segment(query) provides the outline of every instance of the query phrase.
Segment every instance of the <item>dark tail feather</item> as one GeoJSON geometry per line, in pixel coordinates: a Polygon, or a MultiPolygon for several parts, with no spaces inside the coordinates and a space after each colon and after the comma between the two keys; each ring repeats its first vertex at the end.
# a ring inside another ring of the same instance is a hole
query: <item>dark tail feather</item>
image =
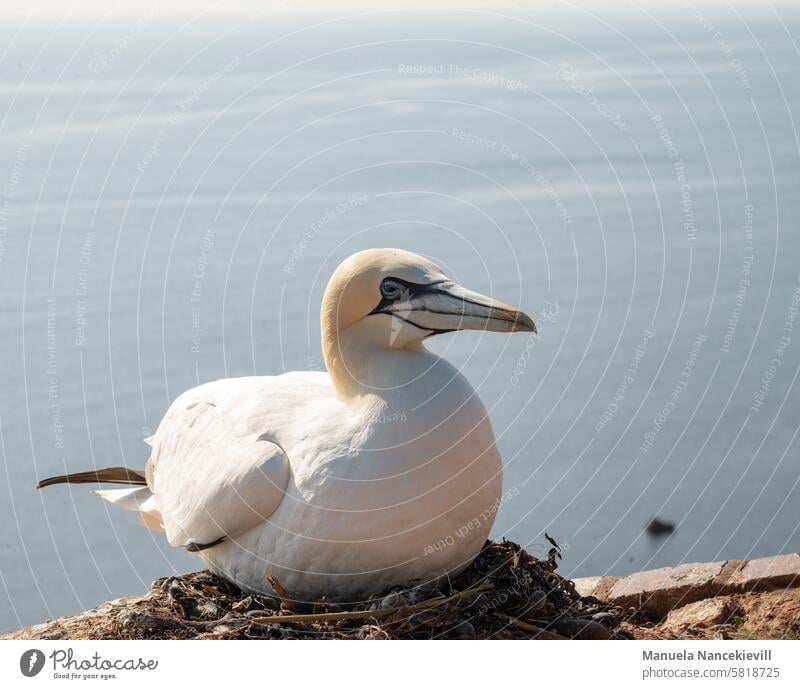
{"type": "Polygon", "coordinates": [[[135,485],[146,485],[145,473],[124,467],[112,467],[93,471],[88,471],[47,478],[37,484],[37,489],[56,484],[69,483],[81,484],[86,483],[105,483],[135,485]]]}

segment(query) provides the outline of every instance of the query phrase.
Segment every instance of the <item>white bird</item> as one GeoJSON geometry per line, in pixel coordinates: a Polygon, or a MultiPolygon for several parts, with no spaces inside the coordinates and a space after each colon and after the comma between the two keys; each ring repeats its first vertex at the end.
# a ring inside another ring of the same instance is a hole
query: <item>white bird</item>
{"type": "Polygon", "coordinates": [[[173,402],[150,441],[153,450],[143,472],[120,467],[50,478],[38,484],[103,482],[131,484],[133,488],[97,491],[100,496],[121,507],[138,511],[145,526],[165,532],[170,545],[196,553],[211,570],[250,592],[272,593],[267,577],[275,577],[294,599],[354,599],[412,581],[433,584],[464,569],[480,551],[492,526],[501,495],[502,467],[490,421],[475,390],[455,367],[423,347],[427,336],[466,329],[508,332],[537,330],[531,318],[515,308],[457,285],[430,260],[399,249],[373,249],[357,253],[340,264],[327,285],[321,308],[322,347],[327,372],[292,372],[277,376],[222,379],[190,389],[173,402]]]}

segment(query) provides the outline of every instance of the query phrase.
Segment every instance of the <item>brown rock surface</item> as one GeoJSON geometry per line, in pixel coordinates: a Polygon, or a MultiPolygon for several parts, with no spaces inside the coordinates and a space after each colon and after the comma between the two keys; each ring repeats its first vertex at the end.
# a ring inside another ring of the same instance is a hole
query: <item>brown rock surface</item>
{"type": "Polygon", "coordinates": [[[582,596],[594,595],[594,592],[603,577],[596,576],[594,577],[588,577],[576,579],[574,580],[575,586],[575,590],[582,596]]]}
{"type": "Polygon", "coordinates": [[[693,602],[721,596],[751,592],[792,589],[800,586],[800,553],[789,553],[749,561],[733,560],[722,562],[689,564],[639,572],[623,577],[609,576],[575,579],[576,590],[585,596],[591,596],[614,605],[635,609],[640,616],[648,617],[653,621],[663,620],[671,611],[693,602]]]}
{"type": "Polygon", "coordinates": [[[670,612],[663,624],[666,628],[670,628],[679,631],[689,627],[710,627],[714,625],[724,624],[732,621],[739,608],[730,597],[719,597],[701,600],[675,609],[670,612]]]}
{"type": "Polygon", "coordinates": [[[800,585],[800,553],[789,553],[770,557],[750,560],[730,577],[730,583],[738,586],[745,590],[752,589],[783,587],[791,587],[800,585]]]}
{"type": "Polygon", "coordinates": [[[618,581],[609,592],[608,601],[615,605],[638,608],[658,617],[662,617],[675,607],[712,596],[719,592],[719,585],[714,581],[722,572],[724,561],[712,563],[696,563],[681,565],[677,567],[644,571],[627,576],[618,581]]]}
{"type": "Polygon", "coordinates": [[[800,587],[786,590],[748,592],[700,601],[674,610],[660,623],[638,623],[630,621],[622,625],[638,639],[800,639],[800,587]]]}

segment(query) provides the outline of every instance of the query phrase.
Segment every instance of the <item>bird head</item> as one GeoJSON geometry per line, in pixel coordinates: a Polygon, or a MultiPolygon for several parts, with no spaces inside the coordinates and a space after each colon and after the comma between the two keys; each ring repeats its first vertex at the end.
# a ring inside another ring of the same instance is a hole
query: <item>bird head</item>
{"type": "Polygon", "coordinates": [[[378,346],[399,349],[417,346],[426,338],[437,334],[462,330],[481,330],[501,332],[536,332],[536,326],[528,315],[505,303],[462,287],[442,272],[432,261],[413,253],[397,249],[369,249],[350,256],[338,266],[330,280],[323,299],[322,314],[323,332],[330,338],[337,338],[348,329],[358,328],[359,336],[378,346]]]}

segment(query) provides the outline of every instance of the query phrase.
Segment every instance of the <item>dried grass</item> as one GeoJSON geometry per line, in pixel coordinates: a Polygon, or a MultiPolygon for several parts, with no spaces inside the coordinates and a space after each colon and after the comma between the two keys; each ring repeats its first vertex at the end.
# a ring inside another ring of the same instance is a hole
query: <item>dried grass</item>
{"type": "Polygon", "coordinates": [[[347,606],[322,600],[312,604],[296,603],[277,581],[271,580],[277,597],[247,595],[228,582],[206,571],[156,580],[148,595],[118,610],[104,630],[105,638],[170,639],[227,638],[272,639],[321,638],[353,639],[518,638],[564,639],[569,638],[598,639],[631,638],[620,626],[622,611],[592,598],[583,598],[576,593],[573,583],[556,573],[560,550],[553,540],[547,560],[536,559],[513,542],[488,543],[470,567],[452,580],[444,590],[433,591],[415,587],[378,592],[365,603],[347,606]]]}

